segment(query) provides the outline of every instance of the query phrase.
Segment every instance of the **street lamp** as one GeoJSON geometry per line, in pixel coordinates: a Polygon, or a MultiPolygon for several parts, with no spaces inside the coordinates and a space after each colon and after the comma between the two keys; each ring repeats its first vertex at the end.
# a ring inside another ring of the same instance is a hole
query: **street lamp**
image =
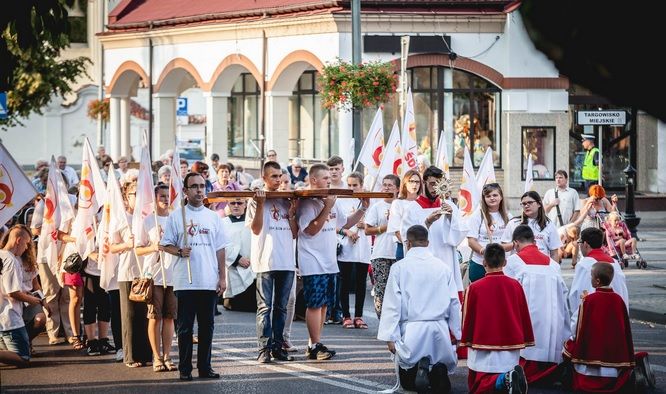
{"type": "Polygon", "coordinates": [[[637,238],[637,226],[639,225],[641,218],[635,215],[634,202],[635,196],[634,191],[635,183],[636,169],[629,164],[623,171],[626,176],[626,190],[625,195],[626,201],[624,218],[628,228],[630,231],[633,237],[637,238]]]}

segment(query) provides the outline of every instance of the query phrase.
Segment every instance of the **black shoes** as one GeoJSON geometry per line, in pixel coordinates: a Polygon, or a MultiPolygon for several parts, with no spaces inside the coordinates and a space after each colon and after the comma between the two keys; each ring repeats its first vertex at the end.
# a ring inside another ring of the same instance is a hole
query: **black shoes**
{"type": "Polygon", "coordinates": [[[421,358],[417,364],[417,369],[414,383],[416,392],[424,392],[428,390],[430,386],[429,374],[430,370],[430,357],[426,356],[421,358]]]}
{"type": "Polygon", "coordinates": [[[259,363],[270,363],[271,361],[271,355],[269,349],[265,348],[260,350],[257,359],[259,363]]]}
{"type": "Polygon", "coordinates": [[[271,351],[271,355],[273,359],[280,361],[293,361],[294,357],[290,355],[289,355],[287,351],[281,348],[277,349],[275,349],[271,351]]]}
{"type": "Polygon", "coordinates": [[[98,345],[99,349],[102,354],[116,354],[117,350],[114,346],[109,343],[109,339],[107,338],[100,338],[98,341],[98,345]]]}
{"type": "Polygon", "coordinates": [[[516,393],[520,394],[527,393],[528,386],[525,374],[523,369],[520,365],[516,365],[512,371],[507,372],[506,383],[507,390],[511,393],[516,393]]]}
{"type": "Polygon", "coordinates": [[[180,373],[180,375],[179,379],[182,381],[192,381],[193,379],[191,373],[180,373]]]}
{"type": "Polygon", "coordinates": [[[200,371],[199,374],[199,378],[214,379],[218,379],[220,378],[220,374],[211,369],[212,370],[204,371],[200,371]]]}
{"type": "Polygon", "coordinates": [[[329,349],[321,343],[317,343],[312,347],[308,346],[306,350],[306,358],[313,360],[321,360],[319,361],[331,359],[336,353],[335,351],[329,349]]]}
{"type": "Polygon", "coordinates": [[[99,345],[99,341],[96,339],[91,339],[87,341],[87,354],[90,356],[96,356],[101,354],[101,350],[99,345]]]}
{"type": "Polygon", "coordinates": [[[441,394],[450,393],[451,389],[451,385],[450,380],[448,376],[448,371],[447,367],[443,364],[437,362],[432,368],[429,375],[430,384],[431,388],[431,392],[435,394],[441,394]]]}

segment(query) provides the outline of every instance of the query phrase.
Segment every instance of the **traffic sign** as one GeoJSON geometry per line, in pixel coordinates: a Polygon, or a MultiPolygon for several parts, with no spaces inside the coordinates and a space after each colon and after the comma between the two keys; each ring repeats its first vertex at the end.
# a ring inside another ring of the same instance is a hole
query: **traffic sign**
{"type": "Polygon", "coordinates": [[[7,97],[6,92],[0,92],[0,119],[7,119],[8,115],[7,104],[7,97]]]}
{"type": "Polygon", "coordinates": [[[177,111],[176,115],[179,116],[187,116],[188,114],[188,99],[185,97],[178,97],[177,100],[177,111]]]}
{"type": "Polygon", "coordinates": [[[617,125],[624,126],[626,123],[626,112],[622,110],[603,110],[599,111],[577,111],[577,121],[578,125],[617,125]]]}

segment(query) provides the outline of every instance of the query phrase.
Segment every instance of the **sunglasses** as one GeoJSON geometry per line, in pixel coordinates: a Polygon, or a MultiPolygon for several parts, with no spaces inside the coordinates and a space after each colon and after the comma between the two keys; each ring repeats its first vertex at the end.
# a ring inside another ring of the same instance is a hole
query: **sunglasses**
{"type": "Polygon", "coordinates": [[[235,202],[230,202],[229,205],[232,205],[239,206],[244,204],[244,202],[234,201],[235,202]]]}

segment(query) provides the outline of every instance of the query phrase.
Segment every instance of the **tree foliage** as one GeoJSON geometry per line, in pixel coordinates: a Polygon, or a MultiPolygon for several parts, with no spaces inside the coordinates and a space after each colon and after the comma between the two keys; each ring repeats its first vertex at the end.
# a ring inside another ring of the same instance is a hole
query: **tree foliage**
{"type": "Polygon", "coordinates": [[[90,59],[83,57],[72,59],[59,59],[60,51],[68,47],[70,43],[68,35],[70,26],[66,6],[72,6],[75,0],[23,0],[6,3],[7,8],[0,15],[0,58],[3,64],[0,68],[0,91],[7,91],[8,119],[0,120],[0,127],[7,128],[19,124],[21,118],[26,117],[32,112],[42,113],[42,108],[50,102],[54,95],[63,96],[73,91],[71,85],[80,75],[85,74],[85,68],[90,59]]]}

